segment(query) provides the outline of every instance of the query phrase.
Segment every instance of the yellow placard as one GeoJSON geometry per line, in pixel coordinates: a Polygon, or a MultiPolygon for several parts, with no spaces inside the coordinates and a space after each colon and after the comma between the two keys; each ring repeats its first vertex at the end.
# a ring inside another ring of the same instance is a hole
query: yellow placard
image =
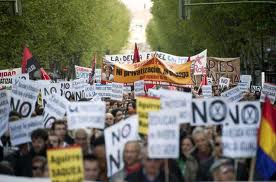
{"type": "Polygon", "coordinates": [[[137,107],[138,118],[139,122],[139,133],[144,134],[146,135],[148,132],[148,113],[152,111],[156,111],[160,110],[161,104],[160,100],[159,98],[149,97],[137,97],[136,103],[137,107]]]}
{"type": "Polygon", "coordinates": [[[138,63],[130,64],[121,64],[115,63],[113,72],[114,78],[114,82],[125,83],[132,83],[136,81],[141,80],[157,82],[164,83],[162,82],[182,85],[189,85],[193,84],[191,77],[191,67],[192,61],[184,64],[179,64],[169,63],[158,58],[155,57],[138,63]]]}
{"type": "Polygon", "coordinates": [[[47,150],[47,158],[49,167],[49,171],[50,177],[52,182],[83,182],[84,180],[83,160],[82,155],[81,148],[79,147],[69,147],[67,148],[63,148],[51,149],[47,150]]]}

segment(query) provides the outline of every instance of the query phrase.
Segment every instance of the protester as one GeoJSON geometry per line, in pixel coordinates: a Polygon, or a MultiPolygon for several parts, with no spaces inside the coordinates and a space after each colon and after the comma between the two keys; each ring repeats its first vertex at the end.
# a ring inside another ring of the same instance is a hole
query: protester
{"type": "Polygon", "coordinates": [[[32,163],[32,176],[35,177],[44,177],[44,171],[46,164],[47,163],[46,158],[45,158],[41,156],[37,156],[33,158],[32,163]]]}
{"type": "Polygon", "coordinates": [[[123,119],[124,117],[123,111],[120,109],[116,109],[112,110],[112,115],[113,115],[115,119],[114,120],[115,123],[117,123],[123,119]]]}
{"type": "Polygon", "coordinates": [[[99,167],[99,163],[96,157],[92,155],[85,155],[84,158],[84,174],[85,180],[92,181],[99,181],[99,171],[100,173],[99,167]]]}
{"type": "Polygon", "coordinates": [[[88,136],[87,132],[83,129],[78,129],[77,131],[76,129],[75,136],[75,144],[79,145],[81,147],[83,155],[88,155],[92,153],[88,143],[88,136]]]}
{"type": "Polygon", "coordinates": [[[113,125],[114,123],[114,116],[110,113],[106,113],[105,118],[105,127],[108,127],[113,125]]]}
{"type": "Polygon", "coordinates": [[[52,148],[56,148],[60,146],[61,146],[61,144],[60,140],[56,134],[55,135],[54,131],[50,130],[48,133],[49,147],[52,148]]]}
{"type": "Polygon", "coordinates": [[[68,138],[68,140],[66,142],[66,137],[67,135],[68,136],[67,131],[68,133],[67,128],[66,121],[64,120],[59,120],[55,121],[52,125],[52,130],[57,137],[58,135],[59,141],[60,139],[61,146],[65,147],[71,144],[73,144],[71,140],[73,139],[69,139],[70,138],[70,137],[67,137],[68,138]]]}
{"type": "Polygon", "coordinates": [[[225,160],[219,160],[214,163],[211,168],[210,171],[212,174],[213,179],[217,182],[218,181],[224,182],[231,181],[235,181],[235,174],[234,165],[230,162],[232,161],[227,160],[223,159],[225,160]]]}
{"type": "Polygon", "coordinates": [[[46,150],[48,143],[48,133],[43,129],[36,129],[38,130],[34,130],[31,135],[32,145],[30,152],[32,158],[36,156],[42,156],[46,157],[46,150]]]}

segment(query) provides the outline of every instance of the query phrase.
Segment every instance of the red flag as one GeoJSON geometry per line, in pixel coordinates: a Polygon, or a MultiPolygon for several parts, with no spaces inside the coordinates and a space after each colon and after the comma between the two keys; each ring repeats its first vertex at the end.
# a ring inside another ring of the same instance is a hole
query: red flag
{"type": "Polygon", "coordinates": [[[41,79],[44,80],[51,80],[50,76],[49,76],[45,70],[41,67],[40,69],[41,75],[41,79]]]}
{"type": "Polygon", "coordinates": [[[96,61],[97,63],[96,56],[95,54],[93,60],[92,58],[92,62],[91,69],[92,69],[90,74],[89,77],[89,83],[92,84],[94,83],[95,77],[96,61]]]}
{"type": "Polygon", "coordinates": [[[201,86],[204,85],[208,85],[207,78],[206,74],[203,74],[202,80],[200,84],[201,86]]]}
{"type": "Polygon", "coordinates": [[[140,62],[140,58],[138,48],[136,43],[135,42],[134,56],[133,63],[137,63],[140,62]]]}
{"type": "Polygon", "coordinates": [[[24,47],[23,55],[21,63],[22,65],[22,73],[27,73],[27,65],[28,59],[29,61],[32,57],[32,55],[29,49],[30,48],[24,47]]]}

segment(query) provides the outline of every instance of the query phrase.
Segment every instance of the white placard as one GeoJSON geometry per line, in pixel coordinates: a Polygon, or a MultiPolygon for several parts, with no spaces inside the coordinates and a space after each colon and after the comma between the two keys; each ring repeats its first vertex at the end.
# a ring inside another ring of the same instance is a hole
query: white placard
{"type": "Polygon", "coordinates": [[[0,138],[8,129],[9,118],[10,108],[9,100],[6,90],[0,90],[0,138]]]}
{"type": "Polygon", "coordinates": [[[238,82],[238,86],[241,92],[245,92],[249,91],[250,85],[250,83],[246,82],[238,82]]]}
{"type": "Polygon", "coordinates": [[[171,112],[171,111],[174,112],[174,111],[178,114],[179,118],[179,123],[190,123],[191,121],[191,111],[192,95],[191,93],[187,93],[181,92],[171,91],[174,93],[179,93],[177,94],[172,94],[169,96],[161,95],[160,99],[161,101],[161,109],[164,110],[171,112]]]}
{"type": "Polygon", "coordinates": [[[270,100],[273,105],[276,99],[276,85],[275,85],[268,83],[264,83],[263,86],[260,99],[261,102],[264,102],[265,98],[266,95],[270,100]]]}
{"type": "Polygon", "coordinates": [[[220,84],[221,88],[227,87],[228,88],[230,83],[230,79],[225,77],[220,77],[219,82],[219,86],[220,84]]]}
{"type": "Polygon", "coordinates": [[[105,124],[105,102],[71,102],[67,105],[67,109],[68,129],[69,129],[88,128],[86,127],[94,128],[98,128],[103,129],[105,124]]]}
{"type": "Polygon", "coordinates": [[[90,68],[79,66],[75,65],[75,69],[76,79],[84,78],[85,79],[89,79],[89,74],[91,73],[92,69],[90,68]]]}
{"type": "Polygon", "coordinates": [[[257,127],[255,126],[224,126],[222,130],[222,134],[223,152],[223,156],[233,158],[249,158],[254,157],[256,156],[257,146],[257,127]]]}
{"type": "Polygon", "coordinates": [[[202,94],[204,97],[205,98],[213,97],[212,96],[212,85],[202,85],[202,94]]]}
{"type": "Polygon", "coordinates": [[[251,75],[240,75],[240,82],[245,82],[249,83],[249,86],[250,84],[252,80],[252,79],[251,75]]]}
{"type": "Polygon", "coordinates": [[[88,99],[95,97],[97,95],[95,90],[95,86],[93,85],[88,85],[90,86],[86,86],[85,89],[85,98],[89,98],[88,99]]]}
{"type": "Polygon", "coordinates": [[[106,150],[107,170],[107,176],[109,177],[116,173],[124,168],[123,152],[125,143],[132,140],[137,140],[138,138],[138,116],[134,115],[112,126],[105,129],[104,132],[106,150]]]}
{"type": "Polygon", "coordinates": [[[262,113],[261,112],[261,106],[259,101],[242,101],[244,102],[240,102],[232,103],[228,104],[229,109],[229,113],[230,119],[223,124],[227,125],[231,125],[248,126],[259,126],[261,118],[262,113]]]}
{"type": "Polygon", "coordinates": [[[251,85],[251,90],[250,88],[251,92],[255,93],[258,92],[260,92],[261,94],[262,86],[255,85],[251,85]]]}
{"type": "Polygon", "coordinates": [[[23,74],[19,74],[12,77],[12,83],[16,83],[15,82],[16,79],[29,80],[29,74],[27,73],[23,74]]]}
{"type": "Polygon", "coordinates": [[[39,89],[37,85],[34,81],[30,80],[27,81],[23,80],[16,80],[12,87],[11,101],[10,102],[11,110],[13,110],[17,112],[23,116],[21,117],[31,117],[32,112],[35,110],[35,106],[39,92],[39,89]]]}
{"type": "Polygon", "coordinates": [[[100,83],[101,81],[101,69],[95,69],[95,77],[96,83],[100,83]]]}
{"type": "Polygon", "coordinates": [[[233,88],[222,93],[221,92],[221,96],[226,98],[229,102],[237,102],[243,98],[243,94],[240,90],[240,87],[237,86],[233,88]]]}
{"type": "Polygon", "coordinates": [[[43,124],[45,128],[51,128],[52,124],[55,120],[62,119],[63,119],[66,112],[66,109],[69,101],[68,101],[63,97],[62,97],[57,94],[52,94],[52,95],[46,98],[47,105],[46,103],[45,108],[43,114],[43,124]]]}
{"type": "Polygon", "coordinates": [[[161,111],[157,112],[149,112],[149,119],[148,140],[148,149],[149,157],[152,158],[178,158],[179,156],[179,123],[178,118],[179,120],[177,113],[171,112],[172,111],[168,112],[161,111]]]}
{"type": "Polygon", "coordinates": [[[223,124],[224,122],[229,120],[230,118],[229,113],[228,115],[229,110],[227,105],[228,103],[225,98],[219,97],[212,97],[214,98],[203,99],[201,98],[192,100],[192,120],[191,125],[214,125],[223,124]]]}
{"type": "Polygon", "coordinates": [[[191,55],[190,60],[194,62],[194,75],[201,75],[206,74],[207,57],[207,50],[205,50],[200,53],[194,56],[192,56],[191,55]]]}
{"type": "Polygon", "coordinates": [[[98,84],[95,84],[95,90],[98,95],[102,98],[106,98],[111,97],[112,89],[112,85],[108,84],[109,85],[100,84],[96,83],[98,84]]]}
{"type": "Polygon", "coordinates": [[[59,83],[60,85],[60,95],[65,98],[69,101],[70,101],[73,95],[72,90],[72,82],[70,81],[64,81],[59,83]]]}
{"type": "Polygon", "coordinates": [[[42,116],[35,116],[37,117],[32,117],[28,119],[22,119],[15,121],[9,123],[10,135],[11,142],[13,146],[26,143],[31,142],[31,135],[32,131],[39,128],[43,128],[42,116]]]}
{"type": "Polygon", "coordinates": [[[126,93],[131,93],[131,86],[124,86],[124,88],[123,92],[126,93]]]}
{"type": "Polygon", "coordinates": [[[48,85],[42,85],[41,91],[42,99],[42,103],[44,104],[42,104],[45,108],[45,106],[47,103],[46,104],[47,97],[51,96],[52,94],[56,94],[61,95],[61,87],[60,83],[52,83],[48,85]]]}
{"type": "Polygon", "coordinates": [[[14,69],[10,69],[0,70],[0,87],[11,87],[12,85],[12,77],[16,75],[18,75],[22,73],[21,68],[12,68],[14,69]]]}
{"type": "Polygon", "coordinates": [[[134,92],[135,96],[144,96],[145,94],[144,87],[145,83],[144,80],[140,80],[135,82],[134,83],[134,92]]]}
{"type": "Polygon", "coordinates": [[[114,83],[113,81],[112,86],[112,90],[111,99],[113,100],[122,101],[123,99],[123,94],[124,84],[122,83],[114,83]]]}

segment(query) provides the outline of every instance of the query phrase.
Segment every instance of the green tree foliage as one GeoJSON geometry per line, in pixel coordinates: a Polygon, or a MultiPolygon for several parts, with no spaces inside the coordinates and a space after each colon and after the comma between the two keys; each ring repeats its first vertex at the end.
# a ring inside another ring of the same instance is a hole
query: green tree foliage
{"type": "MultiPolygon", "coordinates": [[[[266,4],[251,4],[219,5],[195,6],[191,8],[191,12],[190,19],[186,20],[180,19],[178,9],[179,7],[178,0],[153,0],[153,5],[152,10],[153,18],[147,28],[147,38],[152,48],[178,55],[183,55],[188,56],[198,53],[204,49],[208,49],[208,56],[229,57],[240,57],[244,62],[244,67],[255,59],[255,62],[261,62],[262,58],[261,44],[269,46],[269,40],[271,44],[271,38],[275,40],[276,18],[276,5],[266,4]]],[[[203,0],[193,0],[192,3],[201,2],[207,2],[203,0]]],[[[217,0],[208,0],[208,2],[218,2],[217,0]]],[[[220,2],[227,0],[219,0],[220,2]]]]}
{"type": "Polygon", "coordinates": [[[92,57],[96,53],[99,58],[104,55],[107,50],[111,53],[117,53],[125,44],[129,35],[128,28],[130,24],[130,15],[128,10],[122,3],[117,0],[70,0],[66,1],[52,0],[29,0],[27,1],[22,1],[22,16],[11,16],[7,10],[10,4],[6,3],[0,3],[0,65],[1,69],[5,68],[20,67],[23,49],[21,47],[27,44],[31,51],[38,59],[40,64],[48,69],[53,63],[59,68],[66,66],[72,69],[75,64],[86,66],[90,66],[92,57]]]}

